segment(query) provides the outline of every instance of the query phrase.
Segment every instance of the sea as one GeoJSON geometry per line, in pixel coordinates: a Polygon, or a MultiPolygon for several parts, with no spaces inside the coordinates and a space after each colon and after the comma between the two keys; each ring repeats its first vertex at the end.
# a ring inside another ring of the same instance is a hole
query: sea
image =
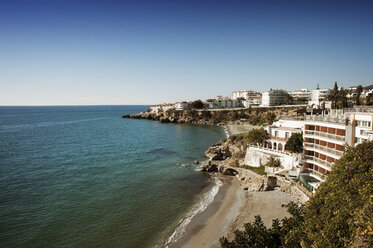
{"type": "Polygon", "coordinates": [[[221,182],[199,171],[194,161],[202,161],[209,146],[226,136],[222,127],[185,124],[166,124],[150,120],[124,119],[120,116],[144,111],[150,106],[31,106],[27,107],[15,106],[2,106],[0,110],[0,247],[8,248],[19,247],[124,247],[128,248],[165,247],[179,238],[192,217],[206,208],[217,192],[221,182]]]}

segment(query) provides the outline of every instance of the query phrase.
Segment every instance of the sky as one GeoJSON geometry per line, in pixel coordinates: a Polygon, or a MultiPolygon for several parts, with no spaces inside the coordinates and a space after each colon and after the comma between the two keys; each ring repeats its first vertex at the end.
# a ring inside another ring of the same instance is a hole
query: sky
{"type": "Polygon", "coordinates": [[[23,0],[0,0],[0,105],[102,105],[151,104],[210,98],[219,95],[230,96],[234,90],[251,89],[263,92],[271,88],[282,88],[288,90],[304,88],[314,89],[318,83],[321,88],[331,88],[336,80],[343,87],[360,84],[364,86],[373,84],[373,1],[354,0],[350,1],[287,1],[189,0],[149,1],[139,0],[133,1],[23,0]]]}

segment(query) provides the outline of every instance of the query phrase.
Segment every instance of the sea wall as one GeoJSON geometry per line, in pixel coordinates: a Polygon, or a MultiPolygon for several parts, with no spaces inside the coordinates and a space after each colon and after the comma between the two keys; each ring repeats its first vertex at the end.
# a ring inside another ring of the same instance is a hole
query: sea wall
{"type": "Polygon", "coordinates": [[[271,157],[275,157],[275,158],[280,160],[283,169],[290,170],[294,168],[298,165],[300,164],[302,157],[301,159],[301,154],[292,154],[274,151],[257,147],[248,146],[245,157],[244,163],[253,167],[259,167],[266,164],[270,158],[271,157]]]}

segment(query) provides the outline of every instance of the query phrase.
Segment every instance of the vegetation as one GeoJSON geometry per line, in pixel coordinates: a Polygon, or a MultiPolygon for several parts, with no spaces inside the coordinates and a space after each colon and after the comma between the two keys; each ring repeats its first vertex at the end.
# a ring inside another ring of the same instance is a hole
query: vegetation
{"type": "Polygon", "coordinates": [[[361,86],[360,84],[357,88],[356,93],[356,98],[355,103],[356,105],[360,105],[360,100],[361,94],[363,90],[362,84],[361,86]]]}
{"type": "Polygon", "coordinates": [[[296,103],[299,104],[307,104],[308,102],[308,98],[306,97],[299,97],[298,99],[297,97],[296,103]]]}
{"type": "Polygon", "coordinates": [[[290,104],[289,105],[294,103],[294,99],[290,94],[286,94],[285,96],[285,100],[286,104],[290,104]]]}
{"type": "Polygon", "coordinates": [[[268,161],[265,165],[265,166],[274,167],[280,167],[281,165],[281,164],[280,160],[275,158],[272,156],[271,156],[268,161]]]}
{"type": "Polygon", "coordinates": [[[242,167],[242,168],[251,170],[252,171],[260,175],[266,175],[265,168],[264,166],[257,167],[247,166],[249,165],[240,166],[242,167]]]}
{"type": "Polygon", "coordinates": [[[238,230],[234,232],[235,236],[233,241],[228,241],[224,236],[220,240],[221,247],[226,248],[261,247],[338,247],[357,247],[364,248],[373,247],[373,142],[367,142],[357,146],[356,148],[348,148],[344,156],[338,161],[325,182],[321,184],[316,193],[308,202],[306,207],[302,208],[298,208],[294,206],[289,206],[289,212],[292,216],[281,221],[274,220],[271,228],[266,228],[259,217],[252,223],[245,224],[243,232],[238,230]]]}
{"type": "Polygon", "coordinates": [[[269,137],[269,136],[265,129],[261,128],[256,128],[251,130],[250,130],[247,135],[247,139],[249,143],[254,144],[263,144],[269,137]]]}
{"type": "Polygon", "coordinates": [[[193,101],[190,105],[190,108],[193,109],[203,109],[205,107],[204,103],[200,100],[195,100],[197,101],[193,101]]]}
{"type": "Polygon", "coordinates": [[[299,153],[303,152],[303,137],[302,133],[293,133],[287,142],[285,146],[285,149],[288,151],[295,153],[299,153]]]}
{"type": "Polygon", "coordinates": [[[337,82],[335,82],[334,85],[332,92],[328,95],[327,99],[332,101],[332,108],[336,109],[336,108],[340,109],[343,108],[348,107],[347,94],[347,92],[343,87],[339,88],[337,82]]]}

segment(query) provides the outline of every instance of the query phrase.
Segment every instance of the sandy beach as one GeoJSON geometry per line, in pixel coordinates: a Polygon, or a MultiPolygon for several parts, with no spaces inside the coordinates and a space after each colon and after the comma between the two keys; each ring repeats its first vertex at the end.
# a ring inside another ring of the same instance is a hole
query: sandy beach
{"type": "Polygon", "coordinates": [[[225,236],[232,240],[233,236],[233,231],[237,229],[241,229],[245,223],[254,221],[256,215],[260,215],[266,226],[271,226],[273,219],[280,219],[289,216],[287,209],[282,207],[281,204],[296,200],[296,198],[280,191],[246,192],[240,186],[240,181],[237,177],[219,175],[218,177],[223,181],[223,186],[221,187],[212,204],[207,207],[206,210],[194,217],[186,229],[182,237],[175,243],[170,245],[169,248],[174,248],[178,247],[183,248],[206,248],[208,247],[213,248],[220,247],[219,238],[225,236]]]}
{"type": "MultiPolygon", "coordinates": [[[[270,228],[273,219],[282,219],[291,215],[287,212],[287,208],[283,208],[282,204],[297,200],[306,201],[306,199],[299,190],[293,189],[298,192],[295,194],[286,193],[279,190],[254,192],[242,190],[240,177],[251,178],[260,177],[255,173],[246,169],[235,169],[239,172],[239,176],[225,176],[220,174],[212,175],[218,177],[223,183],[213,201],[204,211],[194,216],[180,239],[168,246],[171,248],[213,248],[220,247],[219,238],[225,235],[229,240],[234,238],[233,232],[238,229],[242,229],[245,223],[252,222],[255,220],[255,216],[260,215],[265,225],[270,228]]],[[[226,129],[228,136],[250,131],[254,127],[250,125],[226,125],[226,129]]]]}

